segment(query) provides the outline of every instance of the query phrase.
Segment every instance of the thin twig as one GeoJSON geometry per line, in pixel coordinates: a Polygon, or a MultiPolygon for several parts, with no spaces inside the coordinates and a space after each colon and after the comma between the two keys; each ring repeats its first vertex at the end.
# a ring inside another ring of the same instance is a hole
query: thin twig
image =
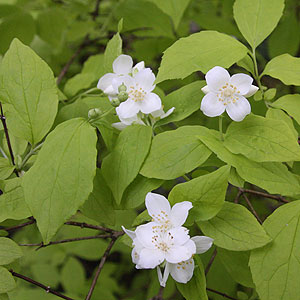
{"type": "Polygon", "coordinates": [[[92,17],[93,21],[94,20],[99,16],[99,12],[100,0],[96,0],[96,3],[94,11],[91,13],[92,17]]]}
{"type": "Polygon", "coordinates": [[[6,139],[9,152],[11,159],[12,164],[15,165],[14,155],[13,152],[10,139],[6,122],[6,119],[3,112],[2,104],[0,101],[1,119],[2,123],[6,139]]]}
{"type": "Polygon", "coordinates": [[[114,234],[112,237],[112,239],[105,252],[101,259],[98,267],[94,278],[91,286],[87,295],[86,300],[90,300],[92,296],[94,290],[98,279],[102,269],[114,244],[119,236],[123,234],[124,234],[124,232],[120,232],[119,235],[114,234]]]}
{"type": "Polygon", "coordinates": [[[158,294],[149,300],[163,300],[163,295],[164,287],[160,286],[160,288],[158,294]]]}
{"type": "Polygon", "coordinates": [[[103,238],[103,239],[112,237],[111,236],[111,234],[104,234],[102,235],[90,236],[74,238],[65,239],[57,241],[50,242],[47,244],[42,243],[44,242],[29,244],[19,244],[19,246],[38,246],[37,250],[53,245],[61,244],[66,243],[79,241],[86,240],[96,239],[103,238]]]}
{"type": "Polygon", "coordinates": [[[3,230],[8,231],[13,231],[27,226],[35,223],[36,222],[33,218],[33,220],[31,220],[27,222],[11,227],[6,228],[2,228],[3,230]]]}
{"type": "Polygon", "coordinates": [[[260,224],[264,223],[262,221],[255,210],[247,196],[246,197],[245,193],[242,193],[242,194],[244,198],[247,203],[247,204],[254,215],[260,224]]]}
{"type": "Polygon", "coordinates": [[[225,298],[233,300],[239,300],[237,299],[232,297],[226,294],[215,290],[210,288],[206,288],[206,290],[207,290],[214,293],[224,297],[225,298]]]}
{"type": "Polygon", "coordinates": [[[114,233],[117,232],[112,229],[96,225],[89,224],[80,222],[73,221],[69,221],[64,223],[65,225],[78,226],[76,227],[87,228],[102,231],[109,233],[114,233]]]}
{"type": "Polygon", "coordinates": [[[20,274],[15,272],[12,270],[10,270],[10,272],[13,276],[21,279],[30,283],[43,289],[48,293],[52,294],[63,299],[70,300],[75,300],[71,298],[63,295],[60,293],[51,289],[50,286],[46,286],[32,279],[20,274]]]}
{"type": "Polygon", "coordinates": [[[214,252],[213,252],[209,262],[208,263],[205,270],[205,275],[207,275],[217,254],[217,248],[215,248],[214,252]]]}
{"type": "Polygon", "coordinates": [[[244,193],[248,193],[263,197],[273,199],[284,203],[288,203],[290,202],[281,196],[272,195],[258,191],[254,190],[239,188],[240,191],[244,193]]]}
{"type": "Polygon", "coordinates": [[[234,200],[234,203],[238,203],[239,201],[239,199],[243,192],[240,190],[239,190],[234,200]]]}

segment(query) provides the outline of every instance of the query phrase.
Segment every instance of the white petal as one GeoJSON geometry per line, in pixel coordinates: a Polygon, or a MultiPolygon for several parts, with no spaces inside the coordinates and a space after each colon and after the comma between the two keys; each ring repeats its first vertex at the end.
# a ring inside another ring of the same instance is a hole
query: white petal
{"type": "Polygon", "coordinates": [[[108,73],[106,74],[99,79],[97,86],[97,88],[103,91],[105,91],[111,84],[112,86],[112,82],[117,76],[117,75],[112,73],[108,73]]]}
{"type": "Polygon", "coordinates": [[[118,89],[120,85],[124,84],[127,88],[127,92],[128,91],[130,86],[133,86],[134,82],[133,78],[131,76],[127,75],[123,75],[121,76],[117,76],[113,79],[112,84],[114,89],[118,94],[118,89]]]}
{"type": "Polygon", "coordinates": [[[201,89],[203,93],[208,94],[210,91],[208,87],[208,85],[207,85],[202,88],[201,89]]]}
{"type": "Polygon", "coordinates": [[[170,273],[174,280],[180,283],[186,283],[192,278],[194,269],[194,261],[192,258],[188,260],[179,264],[170,264],[170,273]]]}
{"type": "Polygon", "coordinates": [[[247,98],[253,96],[259,89],[257,86],[251,85],[250,90],[249,89],[248,93],[244,94],[243,96],[247,98]]]}
{"type": "Polygon", "coordinates": [[[158,278],[161,286],[164,287],[166,286],[166,283],[169,276],[170,270],[170,265],[167,261],[166,263],[163,276],[162,275],[161,269],[158,265],[157,270],[158,278]]]}
{"type": "Polygon", "coordinates": [[[159,96],[154,93],[148,93],[145,97],[139,104],[140,109],[142,113],[149,114],[157,110],[161,107],[161,100],[159,96]]]}
{"type": "Polygon", "coordinates": [[[122,131],[123,130],[128,126],[130,125],[120,122],[116,122],[118,123],[113,123],[110,125],[118,130],[122,131]]]}
{"type": "Polygon", "coordinates": [[[117,94],[113,86],[114,85],[109,85],[103,92],[108,95],[113,96],[115,96],[116,98],[117,94]]]}
{"type": "Polygon", "coordinates": [[[140,258],[139,254],[136,250],[136,248],[133,248],[131,254],[132,260],[134,264],[138,265],[139,260],[140,258]]]}
{"type": "Polygon", "coordinates": [[[173,107],[169,109],[165,114],[161,116],[161,119],[168,117],[171,113],[172,114],[175,109],[175,107],[173,107]]]}
{"type": "Polygon", "coordinates": [[[128,230],[123,226],[121,226],[124,232],[133,240],[136,238],[136,233],[134,231],[128,230]]]}
{"type": "Polygon", "coordinates": [[[251,108],[250,104],[247,99],[243,96],[240,96],[234,95],[239,98],[238,99],[235,103],[232,102],[227,105],[226,107],[226,111],[232,120],[237,121],[237,122],[242,121],[245,117],[246,115],[250,114],[251,110],[251,108]]]}
{"type": "Polygon", "coordinates": [[[113,72],[119,75],[126,75],[132,72],[133,61],[131,57],[127,55],[120,55],[114,60],[113,65],[113,72]]]}
{"type": "Polygon", "coordinates": [[[152,239],[155,234],[154,232],[154,228],[152,228],[158,225],[158,224],[154,222],[149,222],[149,223],[142,225],[138,226],[135,231],[137,240],[141,243],[142,246],[151,249],[155,249],[155,244],[154,244],[152,239]]]}
{"type": "Polygon", "coordinates": [[[147,92],[151,92],[155,87],[154,83],[155,79],[155,75],[154,74],[150,68],[145,68],[136,74],[134,78],[135,80],[139,85],[141,87],[147,92]]]}
{"type": "Polygon", "coordinates": [[[167,234],[171,236],[172,244],[174,244],[175,247],[183,245],[190,240],[190,238],[188,234],[189,231],[184,227],[174,227],[169,230],[167,234]]]}
{"type": "Polygon", "coordinates": [[[148,213],[153,219],[156,222],[160,223],[162,216],[170,216],[171,208],[169,202],[164,196],[154,193],[148,193],[146,196],[145,203],[148,213]]]}
{"type": "Polygon", "coordinates": [[[196,236],[191,238],[191,240],[193,240],[196,246],[196,253],[199,254],[203,253],[210,249],[210,248],[212,245],[214,240],[212,238],[204,236],[196,236]]]}
{"type": "Polygon", "coordinates": [[[184,224],[187,218],[189,210],[193,207],[192,203],[188,201],[182,201],[184,202],[177,203],[172,207],[171,214],[171,221],[172,225],[176,227],[184,224]]]}
{"type": "Polygon", "coordinates": [[[144,61],[140,61],[142,62],[137,63],[133,68],[135,74],[132,75],[136,75],[136,73],[144,69],[145,68],[145,64],[144,61]]]}
{"type": "Polygon", "coordinates": [[[241,95],[244,95],[248,93],[251,87],[253,80],[249,75],[241,73],[240,73],[233,75],[230,79],[230,84],[234,85],[240,92],[241,95]]]}
{"type": "Polygon", "coordinates": [[[210,92],[203,97],[200,108],[205,115],[211,117],[219,116],[220,115],[225,111],[225,106],[222,101],[219,101],[217,95],[214,93],[210,92]]]}
{"type": "Polygon", "coordinates": [[[210,92],[214,91],[216,92],[223,86],[227,83],[228,83],[230,79],[230,75],[227,70],[221,67],[217,66],[208,71],[205,77],[210,92]]]}
{"type": "Polygon", "coordinates": [[[162,271],[161,273],[161,269],[158,265],[157,267],[157,271],[158,279],[160,283],[161,286],[165,287],[165,282],[163,280],[162,271]]]}
{"type": "Polygon", "coordinates": [[[194,242],[191,240],[189,240],[189,242],[185,244],[187,245],[175,247],[171,248],[166,254],[165,257],[168,263],[178,263],[184,261],[189,260],[195,252],[196,251],[196,248],[194,242]],[[194,249],[195,251],[191,251],[193,250],[191,246],[192,245],[194,245],[194,249]]]}
{"type": "Polygon", "coordinates": [[[130,118],[137,114],[139,111],[139,105],[136,104],[136,102],[130,99],[129,99],[124,102],[121,103],[116,109],[117,115],[121,118],[130,118]]]}
{"type": "Polygon", "coordinates": [[[141,268],[148,269],[152,269],[154,268],[163,262],[165,257],[164,256],[163,252],[158,250],[143,248],[140,253],[139,265],[141,268]]]}
{"type": "Polygon", "coordinates": [[[162,119],[168,117],[175,109],[175,107],[173,107],[170,109],[165,113],[162,107],[160,107],[162,108],[158,110],[151,113],[151,114],[154,118],[158,118],[162,119]]]}

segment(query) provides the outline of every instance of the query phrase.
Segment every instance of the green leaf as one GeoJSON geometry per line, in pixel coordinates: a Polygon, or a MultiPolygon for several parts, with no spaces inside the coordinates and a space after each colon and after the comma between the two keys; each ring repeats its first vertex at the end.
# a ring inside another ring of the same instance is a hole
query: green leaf
{"type": "Polygon", "coordinates": [[[152,130],[150,126],[134,125],[126,128],[121,132],[114,148],[110,155],[103,160],[102,169],[103,176],[111,190],[117,203],[120,204],[124,192],[126,188],[135,178],[139,172],[149,150],[152,137],[152,130]]]}
{"type": "Polygon", "coordinates": [[[250,252],[246,251],[240,252],[235,251],[231,251],[220,248],[218,248],[218,252],[217,250],[218,255],[229,274],[230,274],[235,281],[244,286],[254,288],[254,286],[252,278],[250,269],[248,265],[249,262],[250,252]]]}
{"type": "Polygon", "coordinates": [[[147,193],[152,191],[156,189],[162,185],[163,181],[159,179],[147,178],[144,177],[140,175],[138,175],[132,183],[128,186],[123,195],[122,202],[123,206],[127,209],[134,208],[139,206],[143,203],[145,202],[145,198],[147,193]]]}
{"type": "Polygon", "coordinates": [[[298,279],[300,275],[300,256],[299,252],[300,242],[299,230],[300,216],[300,201],[296,201],[282,206],[275,210],[266,220],[263,225],[267,232],[274,241],[265,247],[251,252],[249,264],[257,291],[261,299],[267,300],[276,299],[284,300],[299,299],[300,287],[298,283],[298,279]]]}
{"type": "Polygon", "coordinates": [[[202,128],[201,126],[184,126],[172,131],[165,132],[154,137],[149,154],[140,172],[143,176],[151,178],[168,179],[174,179],[183,175],[193,170],[207,160],[211,153],[203,143],[201,143],[197,137],[202,128]]]}
{"type": "Polygon", "coordinates": [[[70,257],[69,258],[62,268],[61,279],[62,284],[65,290],[70,293],[75,293],[80,295],[82,291],[83,291],[85,287],[84,282],[85,284],[85,271],[82,265],[76,258],[70,257]]]}
{"type": "Polygon", "coordinates": [[[63,36],[67,26],[67,22],[65,14],[62,9],[56,8],[50,8],[43,11],[38,14],[36,22],[37,26],[37,32],[41,39],[45,41],[51,45],[55,47],[60,47],[63,39],[63,36]]]}
{"type": "Polygon", "coordinates": [[[7,219],[20,220],[24,219],[31,216],[31,213],[25,201],[23,190],[21,186],[21,178],[13,178],[15,179],[8,180],[1,184],[1,189],[3,193],[0,197],[0,223],[7,219]]]}
{"type": "Polygon", "coordinates": [[[96,169],[96,136],[95,129],[83,119],[79,118],[67,121],[59,125],[48,135],[33,167],[24,175],[22,184],[24,189],[25,200],[37,222],[38,227],[42,235],[44,243],[48,243],[55,234],[59,228],[70,216],[74,214],[87,198],[93,187],[93,180],[96,169]]]}
{"type": "Polygon", "coordinates": [[[176,282],[176,285],[181,294],[183,295],[186,300],[208,300],[208,298],[206,292],[206,280],[204,272],[204,268],[200,258],[198,256],[194,256],[195,266],[194,272],[193,276],[191,280],[185,284],[180,283],[176,282]]]}
{"type": "Polygon", "coordinates": [[[0,294],[0,300],[9,300],[9,298],[7,294],[0,294]]]}
{"type": "Polygon", "coordinates": [[[0,157],[0,180],[3,180],[9,177],[13,172],[15,168],[10,162],[9,159],[3,158],[5,157],[0,157]]]}
{"type": "Polygon", "coordinates": [[[164,111],[166,112],[173,107],[175,107],[174,112],[168,117],[163,119],[156,123],[156,126],[160,126],[168,123],[182,120],[186,118],[199,109],[204,93],[200,90],[206,84],[205,81],[196,81],[181,88],[167,95],[164,99],[163,103],[164,107],[164,111]]]}
{"type": "Polygon", "coordinates": [[[261,247],[265,245],[271,241],[271,239],[266,233],[263,228],[256,219],[244,206],[228,202],[225,202],[220,212],[211,220],[199,222],[197,223],[206,236],[208,236],[214,239],[214,244],[219,247],[234,251],[245,251],[261,247]]]}
{"type": "Polygon", "coordinates": [[[240,176],[237,172],[235,168],[231,167],[230,172],[230,174],[228,180],[230,183],[231,184],[238,187],[244,187],[244,185],[245,181],[240,176]]]}
{"type": "Polygon", "coordinates": [[[148,0],[152,2],[165,13],[170,16],[174,24],[175,30],[177,29],[185,10],[191,1],[192,0],[163,0],[165,1],[157,0],[148,0]]]}
{"type": "Polygon", "coordinates": [[[253,61],[252,58],[248,55],[246,55],[243,59],[237,62],[237,65],[243,68],[252,74],[255,74],[253,61]]]}
{"type": "Polygon", "coordinates": [[[75,95],[80,91],[89,88],[95,80],[95,75],[91,73],[86,73],[82,74],[80,73],[69,79],[66,83],[64,87],[64,94],[70,97],[75,95]]]}
{"type": "Polygon", "coordinates": [[[196,71],[200,71],[205,73],[210,69],[217,65],[226,68],[228,68],[236,62],[242,59],[247,53],[247,48],[237,40],[227,35],[214,31],[202,31],[183,38],[181,38],[165,51],[163,56],[156,83],[158,83],[168,79],[184,78],[196,71]]]}
{"type": "Polygon", "coordinates": [[[287,54],[283,54],[274,58],[270,61],[267,64],[264,70],[262,75],[268,75],[274,78],[281,80],[284,84],[289,85],[296,85],[300,86],[300,58],[291,56],[292,55],[287,54]]]}
{"type": "Polygon", "coordinates": [[[105,50],[104,55],[104,65],[103,63],[104,70],[104,74],[107,73],[111,72],[113,71],[112,66],[113,62],[122,52],[122,40],[119,33],[116,33],[108,43],[105,50]]]}
{"type": "Polygon", "coordinates": [[[146,1],[138,0],[140,1],[132,0],[126,0],[121,2],[119,6],[114,10],[114,15],[117,20],[123,18],[123,32],[134,30],[135,35],[137,35],[161,37],[161,36],[173,38],[172,26],[171,25],[170,17],[159,9],[155,4],[146,1]]]}
{"type": "Polygon", "coordinates": [[[56,85],[52,71],[44,61],[39,57],[28,47],[24,45],[18,40],[14,39],[2,62],[1,72],[4,73],[2,85],[0,88],[0,96],[2,101],[9,104],[7,114],[7,125],[12,134],[27,140],[33,145],[37,144],[46,134],[50,130],[57,112],[58,98],[56,85]]]}
{"type": "Polygon", "coordinates": [[[5,268],[0,266],[0,294],[8,292],[16,288],[16,284],[14,279],[10,272],[5,268]]]}
{"type": "Polygon", "coordinates": [[[234,18],[237,24],[240,31],[253,49],[255,49],[258,45],[262,43],[265,38],[267,38],[274,29],[279,21],[282,15],[284,7],[284,0],[275,0],[271,1],[267,0],[236,0],[233,8],[234,14],[234,18]]]}
{"type": "Polygon", "coordinates": [[[171,191],[169,195],[169,200],[171,204],[173,204],[184,201],[190,201],[193,205],[193,209],[191,210],[189,218],[191,218],[196,221],[203,221],[208,220],[214,217],[221,209],[224,203],[226,193],[228,185],[228,180],[230,168],[229,166],[223,166],[216,171],[206,175],[200,176],[185,183],[180,184],[175,186],[171,191]]]}
{"type": "Polygon", "coordinates": [[[288,114],[294,118],[296,122],[300,125],[300,95],[298,94],[294,94],[292,95],[286,95],[280,98],[273,103],[272,102],[272,106],[278,108],[282,109],[288,113],[288,114]]]}
{"type": "MultiPolygon", "coordinates": [[[[8,238],[2,237],[0,239],[0,265],[6,265],[11,263],[17,259],[23,256],[23,254],[21,248],[12,240],[8,238]]],[[[1,294],[1,290],[0,292],[1,294]]]]}
{"type": "MultiPolygon", "coordinates": [[[[266,114],[266,117],[269,118],[284,121],[289,128],[291,133],[293,134],[295,140],[298,140],[298,133],[295,128],[293,122],[292,118],[282,110],[281,109],[269,108],[266,114]]],[[[297,108],[295,105],[295,110],[296,112],[297,108]]],[[[272,105],[273,107],[273,104],[272,105]]]]}
{"type": "Polygon", "coordinates": [[[105,224],[114,225],[115,221],[114,200],[112,193],[106,183],[104,179],[100,169],[97,169],[96,175],[94,179],[93,190],[88,199],[80,209],[83,214],[92,219],[105,224]]]}
{"type": "MultiPolygon", "coordinates": [[[[0,54],[4,54],[8,49],[11,42],[14,38],[18,38],[20,40],[25,44],[30,44],[34,37],[35,33],[35,23],[33,17],[29,14],[21,10],[15,10],[14,8],[14,13],[8,16],[3,19],[0,25],[0,34],[1,38],[0,49],[0,54]]],[[[0,10],[2,10],[2,6],[1,8],[0,10]]]]}
{"type": "Polygon", "coordinates": [[[297,141],[294,137],[293,133],[284,121],[272,119],[254,115],[248,115],[243,122],[232,122],[229,126],[226,132],[224,144],[232,153],[241,154],[250,159],[259,162],[275,161],[280,162],[296,161],[300,160],[300,149],[297,141]]]}
{"type": "Polygon", "coordinates": [[[199,136],[200,140],[213,152],[217,155],[220,160],[222,160],[228,164],[235,167],[239,175],[245,180],[268,191],[270,194],[279,194],[289,196],[300,195],[300,190],[299,179],[293,173],[289,172],[286,166],[277,162],[266,162],[260,163],[252,161],[241,155],[236,155],[227,150],[227,149],[219,138],[219,132],[212,130],[206,129],[206,134],[203,129],[202,136],[199,136]]]}

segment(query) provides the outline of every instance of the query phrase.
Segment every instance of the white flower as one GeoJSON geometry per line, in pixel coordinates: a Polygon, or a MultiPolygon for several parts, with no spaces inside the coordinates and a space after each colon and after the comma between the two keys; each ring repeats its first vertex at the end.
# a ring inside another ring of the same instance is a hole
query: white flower
{"type": "Polygon", "coordinates": [[[160,109],[162,105],[160,97],[156,94],[152,92],[155,87],[154,83],[155,79],[155,75],[153,73],[150,68],[145,68],[140,71],[133,77],[128,76],[124,82],[127,88],[128,100],[121,103],[119,107],[116,108],[116,112],[120,118],[130,118],[140,112],[145,114],[149,114],[160,109]]]}
{"type": "MultiPolygon", "coordinates": [[[[180,283],[186,283],[192,278],[194,269],[194,258],[189,258],[191,259],[175,264],[170,263],[166,262],[164,273],[163,276],[159,265],[157,268],[158,276],[161,286],[165,287],[169,275],[170,273],[174,280],[180,283]]],[[[207,251],[212,245],[214,239],[204,236],[196,236],[191,238],[196,245],[196,254],[201,254],[207,251]]]]}
{"type": "Polygon", "coordinates": [[[138,114],[130,118],[121,118],[119,115],[119,118],[121,122],[113,123],[112,126],[117,129],[119,130],[123,130],[124,129],[128,126],[134,124],[146,125],[142,120],[140,115],[138,114]]]}
{"type": "Polygon", "coordinates": [[[225,110],[233,121],[242,121],[251,111],[251,107],[246,97],[249,97],[256,93],[259,87],[252,85],[253,79],[248,75],[240,73],[232,76],[222,67],[216,66],[207,72],[206,76],[205,76],[207,84],[202,90],[206,94],[203,98],[201,104],[201,109],[206,116],[213,117],[221,115],[225,110]]]}
{"type": "Polygon", "coordinates": [[[101,77],[98,82],[97,88],[102,90],[106,94],[108,95],[110,100],[117,97],[118,92],[118,88],[129,76],[127,75],[134,75],[145,68],[144,61],[140,62],[133,67],[133,61],[131,57],[127,55],[122,54],[115,59],[113,63],[113,73],[108,73],[101,77]]]}
{"type": "Polygon", "coordinates": [[[151,116],[154,120],[154,121],[158,119],[158,120],[163,119],[169,116],[175,109],[175,107],[173,107],[166,112],[164,112],[163,107],[162,105],[161,108],[158,110],[152,112],[151,115],[151,116]]]}

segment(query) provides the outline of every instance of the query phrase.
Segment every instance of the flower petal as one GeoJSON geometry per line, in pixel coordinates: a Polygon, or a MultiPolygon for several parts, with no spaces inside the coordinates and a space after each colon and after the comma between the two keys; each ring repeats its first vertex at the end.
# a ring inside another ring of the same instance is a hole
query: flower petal
{"type": "Polygon", "coordinates": [[[120,122],[116,122],[118,123],[113,123],[110,125],[118,130],[122,131],[123,130],[128,126],[130,125],[120,122]]]}
{"type": "Polygon", "coordinates": [[[194,261],[192,258],[188,260],[180,263],[178,264],[170,264],[170,273],[174,280],[180,283],[186,283],[192,278],[194,270],[194,261]]]}
{"type": "Polygon", "coordinates": [[[135,232],[137,241],[144,247],[151,249],[156,249],[155,245],[152,238],[156,233],[155,228],[158,224],[154,222],[149,222],[149,223],[142,225],[141,225],[137,227],[135,232]]]}
{"type": "Polygon", "coordinates": [[[227,83],[228,83],[230,79],[230,75],[227,70],[221,67],[217,66],[208,71],[205,77],[207,84],[208,87],[211,93],[212,91],[217,92],[218,92],[219,89],[227,83]]]}
{"type": "Polygon", "coordinates": [[[124,102],[121,103],[116,109],[117,115],[121,118],[130,118],[137,114],[139,111],[139,105],[136,104],[136,102],[130,99],[129,99],[124,102]]]}
{"type": "Polygon", "coordinates": [[[239,98],[237,100],[235,103],[231,102],[226,106],[226,111],[232,120],[238,122],[242,121],[245,117],[246,115],[250,114],[251,110],[251,108],[250,104],[247,99],[244,96],[234,95],[239,98]]]}
{"type": "Polygon", "coordinates": [[[112,73],[108,73],[104,75],[99,79],[97,86],[97,88],[103,91],[105,91],[111,84],[112,86],[112,82],[117,76],[117,75],[112,73]]]}
{"type": "Polygon", "coordinates": [[[164,196],[154,193],[148,193],[146,196],[145,203],[148,213],[152,218],[155,222],[159,223],[164,222],[163,219],[170,216],[171,208],[169,202],[164,196]]]}
{"type": "Polygon", "coordinates": [[[162,276],[161,268],[158,266],[157,268],[158,278],[161,286],[164,287],[166,286],[166,282],[169,276],[170,270],[170,265],[167,261],[165,266],[164,273],[162,276]]]}
{"type": "Polygon", "coordinates": [[[240,92],[241,95],[244,95],[248,93],[252,84],[253,80],[249,75],[241,73],[237,73],[239,74],[234,74],[230,79],[230,84],[234,85],[240,92]]]}
{"type": "Polygon", "coordinates": [[[249,89],[248,93],[244,94],[243,96],[247,98],[253,96],[259,89],[257,86],[251,85],[250,90],[249,89]]]}
{"type": "Polygon", "coordinates": [[[127,92],[128,91],[130,86],[133,86],[134,82],[133,78],[132,77],[128,75],[124,75],[118,76],[116,75],[112,82],[113,87],[116,92],[117,93],[118,93],[118,89],[120,85],[124,84],[127,88],[127,92]]]}
{"type": "Polygon", "coordinates": [[[134,231],[128,230],[123,226],[121,226],[124,232],[133,240],[136,238],[136,233],[134,231]]]}
{"type": "Polygon", "coordinates": [[[221,115],[225,110],[225,106],[222,101],[219,101],[217,95],[217,94],[210,92],[203,97],[200,108],[205,115],[211,117],[213,117],[221,115]]]}
{"type": "Polygon", "coordinates": [[[202,88],[201,89],[203,93],[208,94],[210,91],[208,85],[207,85],[202,88]]]}
{"type": "Polygon", "coordinates": [[[193,207],[192,203],[188,201],[182,201],[184,202],[176,203],[172,208],[171,213],[171,217],[170,217],[172,225],[175,227],[180,226],[184,224],[187,218],[189,210],[193,207]]]}
{"type": "Polygon", "coordinates": [[[163,262],[165,258],[163,252],[158,250],[143,248],[140,253],[139,266],[144,269],[152,269],[154,268],[163,262]]]}
{"type": "Polygon", "coordinates": [[[149,114],[157,110],[161,107],[161,100],[159,96],[154,93],[148,93],[145,97],[140,103],[139,101],[139,106],[142,113],[149,114]]]}
{"type": "Polygon", "coordinates": [[[185,245],[181,246],[172,247],[168,252],[167,251],[165,257],[168,263],[178,263],[184,261],[189,260],[196,251],[196,247],[194,242],[190,239],[185,245]]]}
{"type": "Polygon", "coordinates": [[[151,92],[155,87],[154,83],[155,79],[155,75],[154,74],[150,68],[145,68],[138,72],[134,77],[135,80],[138,85],[143,88],[145,92],[151,92]]]}
{"type": "Polygon", "coordinates": [[[191,240],[193,240],[196,246],[196,253],[199,254],[203,253],[210,249],[210,248],[212,245],[214,240],[212,238],[204,236],[196,236],[191,238],[191,240]]]}
{"type": "Polygon", "coordinates": [[[144,61],[142,61],[138,63],[133,67],[133,75],[134,77],[137,73],[138,72],[144,69],[145,68],[145,64],[144,61]]]}
{"type": "Polygon", "coordinates": [[[186,229],[187,228],[180,226],[182,227],[174,227],[169,230],[168,233],[172,240],[172,245],[173,243],[175,247],[177,246],[184,245],[185,243],[189,241],[190,237],[188,233],[190,232],[186,229]]]}
{"type": "Polygon", "coordinates": [[[115,59],[113,63],[113,72],[119,75],[126,75],[132,72],[133,61],[131,57],[127,55],[124,55],[122,54],[115,59]]]}

